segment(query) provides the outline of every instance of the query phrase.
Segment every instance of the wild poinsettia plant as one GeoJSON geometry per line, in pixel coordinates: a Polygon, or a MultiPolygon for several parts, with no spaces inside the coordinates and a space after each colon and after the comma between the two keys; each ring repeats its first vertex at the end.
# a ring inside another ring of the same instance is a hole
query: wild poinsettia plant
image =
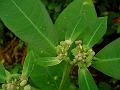
{"type": "Polygon", "coordinates": [[[107,28],[107,17],[97,17],[95,9],[93,4],[91,0],[75,0],[67,6],[59,16],[54,24],[50,18],[44,6],[40,0],[0,0],[0,18],[7,27],[18,37],[22,40],[25,41],[28,45],[27,55],[24,63],[22,73],[16,73],[14,74],[7,71],[1,63],[0,68],[0,81],[2,84],[2,90],[59,90],[98,90],[98,89],[92,76],[88,69],[91,66],[107,75],[120,80],[120,43],[120,38],[114,41],[105,47],[96,54],[92,48],[102,37],[105,33],[107,28]],[[70,72],[73,66],[79,66],[78,73],[78,80],[76,80],[79,88],[75,86],[75,83],[71,82],[70,72]]]}

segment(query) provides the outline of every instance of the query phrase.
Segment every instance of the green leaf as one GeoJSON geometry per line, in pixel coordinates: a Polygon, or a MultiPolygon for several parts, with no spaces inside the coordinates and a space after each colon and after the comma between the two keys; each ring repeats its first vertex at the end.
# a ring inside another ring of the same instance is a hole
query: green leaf
{"type": "Polygon", "coordinates": [[[93,63],[93,67],[107,75],[113,77],[117,79],[120,79],[120,38],[118,38],[118,39],[109,44],[104,48],[96,54],[95,59],[94,57],[95,61],[93,63]]]}
{"type": "Polygon", "coordinates": [[[29,77],[32,72],[32,71],[34,68],[34,66],[35,64],[46,67],[48,66],[52,66],[60,63],[61,61],[56,58],[58,57],[40,57],[38,53],[37,53],[35,49],[35,52],[33,48],[28,48],[27,54],[24,64],[22,74],[27,77],[29,77]]]}
{"type": "Polygon", "coordinates": [[[34,69],[31,75],[31,79],[30,83],[41,90],[62,90],[60,89],[65,90],[77,90],[73,88],[75,88],[75,87],[70,81],[69,75],[69,71],[67,68],[67,72],[68,74],[66,77],[66,64],[62,62],[63,63],[61,63],[58,65],[50,67],[42,67],[38,65],[35,65],[34,69]],[[62,85],[60,84],[61,82],[62,84],[62,85]],[[62,88],[59,87],[63,86],[62,87],[62,88]],[[36,73],[37,71],[37,75],[36,73]]]}
{"type": "Polygon", "coordinates": [[[79,90],[98,90],[94,80],[92,77],[92,76],[87,68],[80,68],[78,72],[78,78],[79,82],[78,80],[79,84],[79,90]]]}
{"type": "Polygon", "coordinates": [[[85,17],[87,21],[87,23],[86,23],[89,27],[93,27],[96,22],[97,18],[97,14],[93,3],[93,0],[83,0],[84,2],[83,3],[84,5],[83,12],[85,15],[85,17]]]}
{"type": "Polygon", "coordinates": [[[55,27],[58,33],[60,41],[64,40],[65,39],[71,39],[72,41],[76,40],[81,33],[85,28],[85,27],[90,24],[90,27],[92,23],[96,21],[97,15],[96,17],[96,13],[93,6],[92,2],[91,2],[88,0],[75,0],[69,5],[68,6],[61,14],[60,14],[55,23],[55,27]],[[86,21],[88,22],[86,26],[86,22],[86,21]]]}
{"type": "Polygon", "coordinates": [[[56,65],[59,64],[62,60],[59,60],[56,56],[53,56],[53,57],[49,56],[49,53],[46,53],[44,51],[41,51],[38,48],[32,47],[29,45],[29,47],[28,48],[29,50],[28,50],[28,54],[29,52],[33,52],[31,53],[30,58],[31,61],[34,60],[34,63],[38,64],[38,65],[46,67],[46,66],[53,66],[53,65],[56,65]],[[44,56],[45,54],[48,55],[48,56],[44,56]],[[42,55],[41,54],[42,53],[42,55]],[[43,56],[42,56],[43,55],[43,56]]]}
{"type": "Polygon", "coordinates": [[[24,62],[22,73],[23,76],[29,77],[34,67],[35,62],[34,58],[33,53],[32,51],[28,51],[27,54],[27,55],[24,62]]]}
{"type": "MultiPolygon", "coordinates": [[[[70,76],[69,78],[70,73],[71,65],[70,66],[68,62],[66,63],[65,63],[63,71],[63,74],[60,76],[62,76],[61,81],[59,85],[59,89],[57,90],[65,90],[69,88],[69,90],[72,90],[70,89],[72,88],[67,86],[70,85],[72,86],[72,84],[70,84],[70,76]],[[67,84],[66,85],[66,83],[67,83],[67,84]]],[[[71,89],[74,90],[74,88],[71,89]]]]}
{"type": "Polygon", "coordinates": [[[36,64],[40,65],[41,66],[53,66],[58,64],[62,61],[60,60],[56,57],[42,57],[42,58],[38,56],[39,57],[34,58],[36,59],[36,64]]]}
{"type": "Polygon", "coordinates": [[[49,52],[51,56],[55,55],[56,52],[55,45],[57,41],[56,33],[55,32],[53,26],[53,24],[44,6],[41,2],[40,0],[0,0],[0,17],[6,26],[17,36],[21,39],[28,43],[29,44],[33,45],[33,47],[36,47],[46,52],[49,52]]]}
{"type": "Polygon", "coordinates": [[[95,27],[90,27],[85,30],[80,37],[82,39],[84,44],[90,47],[94,46],[102,37],[105,33],[107,28],[107,18],[105,17],[101,17],[99,18],[98,18],[95,25],[93,26],[95,27]]]}
{"type": "Polygon", "coordinates": [[[5,82],[6,78],[6,74],[4,66],[1,64],[0,65],[0,83],[1,83],[5,82]]]}

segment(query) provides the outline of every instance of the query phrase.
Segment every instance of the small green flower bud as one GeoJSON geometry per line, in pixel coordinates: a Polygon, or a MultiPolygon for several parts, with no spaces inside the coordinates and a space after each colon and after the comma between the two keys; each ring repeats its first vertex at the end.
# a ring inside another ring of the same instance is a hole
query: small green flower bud
{"type": "Polygon", "coordinates": [[[12,83],[10,87],[11,87],[11,90],[15,90],[15,87],[12,83]]]}
{"type": "Polygon", "coordinates": [[[7,90],[11,90],[11,83],[10,83],[8,84],[7,85],[7,90]]]}
{"type": "Polygon", "coordinates": [[[31,86],[30,85],[26,85],[24,88],[24,90],[30,90],[31,88],[31,86]]]}
{"type": "Polygon", "coordinates": [[[2,84],[2,88],[3,90],[6,89],[7,85],[6,84],[2,84]]]}
{"type": "Polygon", "coordinates": [[[22,87],[26,85],[27,84],[27,80],[23,80],[22,82],[21,80],[20,86],[22,86],[22,87]]]}
{"type": "Polygon", "coordinates": [[[19,90],[19,87],[17,85],[16,90],[19,90]]]}
{"type": "Polygon", "coordinates": [[[77,45],[82,44],[82,41],[80,39],[79,41],[75,41],[76,46],[77,45]]]}
{"type": "Polygon", "coordinates": [[[70,40],[65,40],[65,41],[67,45],[71,45],[72,41],[70,40]]]}

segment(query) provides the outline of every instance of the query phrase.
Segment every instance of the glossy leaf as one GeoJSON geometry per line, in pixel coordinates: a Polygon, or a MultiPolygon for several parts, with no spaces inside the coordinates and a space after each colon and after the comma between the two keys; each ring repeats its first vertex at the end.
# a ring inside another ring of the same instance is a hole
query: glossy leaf
{"type": "Polygon", "coordinates": [[[113,77],[117,79],[120,79],[120,38],[118,38],[118,39],[109,44],[99,52],[97,54],[94,59],[96,60],[93,62],[93,67],[102,72],[105,74],[107,74],[109,76],[113,77]]]}
{"type": "Polygon", "coordinates": [[[56,51],[55,48],[55,44],[57,40],[56,34],[53,27],[53,24],[44,6],[41,2],[40,0],[0,0],[0,17],[6,26],[17,36],[21,39],[28,43],[29,44],[33,45],[35,47],[39,48],[39,49],[50,53],[51,56],[55,55],[56,51]]]}
{"type": "Polygon", "coordinates": [[[83,41],[84,44],[90,47],[94,46],[102,37],[105,33],[107,28],[107,18],[105,17],[102,17],[98,18],[95,25],[93,26],[95,27],[89,27],[85,29],[87,30],[84,30],[84,31],[80,37],[83,41]]]}
{"type": "Polygon", "coordinates": [[[0,65],[0,83],[1,83],[5,82],[6,78],[6,75],[4,66],[1,64],[0,65]]]}
{"type": "MultiPolygon", "coordinates": [[[[68,75],[66,76],[65,74],[65,79],[64,76],[64,72],[66,72],[66,64],[62,62],[61,64],[55,66],[49,67],[43,67],[36,65],[35,66],[35,67],[31,75],[31,81],[29,82],[34,83],[32,84],[41,90],[76,90],[75,87],[70,81],[69,75],[68,75]],[[62,86],[62,88],[60,88],[60,83],[64,84],[62,86]],[[37,75],[36,73],[37,71],[37,75]],[[64,79],[62,79],[63,77],[64,79]]],[[[67,73],[69,74],[69,72],[67,68],[67,73]]]]}
{"type": "Polygon", "coordinates": [[[98,90],[96,85],[94,79],[93,79],[91,74],[87,68],[81,68],[80,70],[79,68],[78,74],[78,78],[79,82],[78,80],[79,84],[79,90],[98,90]]]}
{"type": "Polygon", "coordinates": [[[71,39],[72,41],[76,40],[81,33],[85,28],[86,26],[90,24],[90,27],[92,23],[96,21],[97,16],[96,15],[96,11],[95,13],[94,7],[91,1],[89,0],[75,0],[69,5],[68,6],[61,14],[60,14],[55,23],[55,25],[57,32],[58,32],[60,41],[66,39],[71,39]],[[87,20],[87,25],[86,23],[87,20]]]}

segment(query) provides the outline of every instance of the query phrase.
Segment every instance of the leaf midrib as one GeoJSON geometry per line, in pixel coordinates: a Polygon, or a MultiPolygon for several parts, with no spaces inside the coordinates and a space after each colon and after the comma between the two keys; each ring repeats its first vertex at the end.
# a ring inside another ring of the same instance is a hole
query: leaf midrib
{"type": "Polygon", "coordinates": [[[86,84],[88,88],[88,90],[90,90],[90,89],[86,76],[85,72],[84,70],[83,74],[86,84]]]}
{"type": "Polygon", "coordinates": [[[51,58],[51,57],[49,57],[51,60],[48,60],[44,58],[40,58],[40,59],[43,59],[43,61],[40,62],[60,62],[60,60],[57,59],[56,57],[53,57],[51,58]],[[45,60],[44,59],[45,59],[45,60]]]}
{"type": "Polygon", "coordinates": [[[81,18],[80,15],[81,15],[82,15],[81,12],[82,14],[82,10],[84,5],[83,4],[81,5],[80,14],[79,16],[80,18],[79,19],[76,23],[75,27],[73,28],[73,32],[71,34],[70,38],[72,38],[78,25],[79,25],[79,23],[82,19],[82,17],[81,18]]]}
{"type": "Polygon", "coordinates": [[[35,63],[31,63],[33,64],[32,67],[32,68],[29,73],[28,73],[31,61],[30,58],[30,56],[33,56],[34,58],[34,54],[33,51],[30,51],[28,54],[29,58],[28,59],[28,63],[26,65],[27,69],[25,70],[28,72],[23,73],[27,76],[25,77],[29,77],[31,74],[33,70],[35,63]]]}
{"type": "Polygon", "coordinates": [[[87,45],[88,46],[89,46],[92,40],[98,31],[102,24],[101,22],[91,37],[87,45]]]}
{"type": "Polygon", "coordinates": [[[111,58],[113,59],[109,58],[105,58],[107,59],[103,58],[105,59],[95,57],[94,60],[98,60],[95,62],[100,62],[113,61],[120,61],[120,58],[111,58]]]}
{"type": "Polygon", "coordinates": [[[42,33],[41,33],[39,29],[32,21],[26,14],[25,12],[24,14],[24,12],[17,4],[14,0],[10,0],[12,3],[23,15],[30,23],[41,36],[52,46],[55,51],[55,47],[53,43],[42,33]]]}

